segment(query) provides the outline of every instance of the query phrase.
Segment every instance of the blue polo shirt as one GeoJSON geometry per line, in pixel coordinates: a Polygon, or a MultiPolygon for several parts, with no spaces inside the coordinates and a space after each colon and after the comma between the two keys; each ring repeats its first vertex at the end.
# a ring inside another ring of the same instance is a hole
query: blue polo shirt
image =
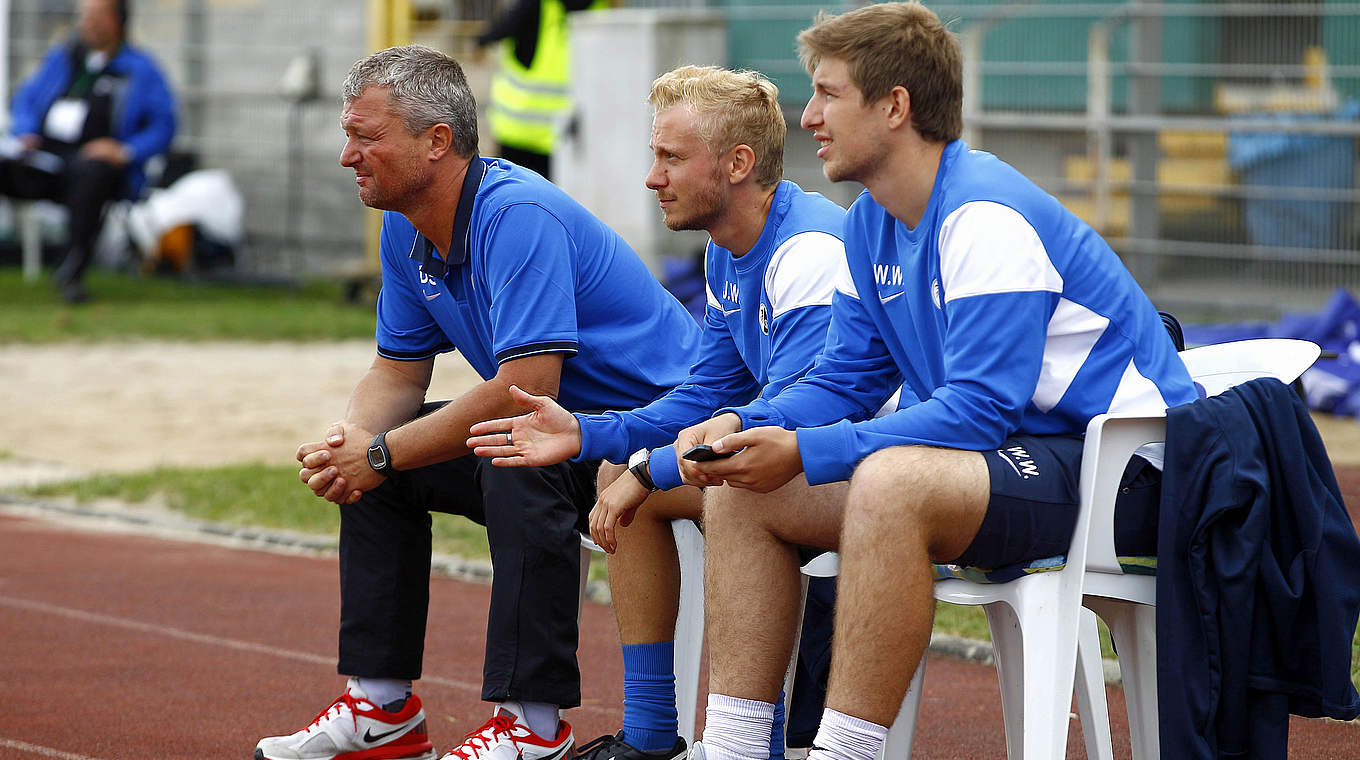
{"type": "Polygon", "coordinates": [[[383,284],[378,300],[376,338],[379,355],[396,360],[423,360],[456,348],[483,379],[493,378],[502,362],[543,352],[565,353],[558,402],[574,412],[643,406],[686,378],[701,332],[689,314],[660,284],[621,237],[550,182],[501,158],[477,158],[469,166],[456,212],[451,249],[446,263],[433,245],[400,213],[384,213],[380,249],[383,284]]]}

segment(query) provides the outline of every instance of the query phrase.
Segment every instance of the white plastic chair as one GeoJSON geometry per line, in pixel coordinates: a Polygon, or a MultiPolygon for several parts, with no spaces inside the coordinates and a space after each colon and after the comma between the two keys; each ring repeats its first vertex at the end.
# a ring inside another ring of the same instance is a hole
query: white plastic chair
{"type": "Polygon", "coordinates": [[[1081,610],[1082,586],[1093,504],[1103,502],[1113,503],[1126,464],[1136,448],[1162,439],[1155,427],[1149,429],[1146,418],[1099,415],[1088,423],[1080,479],[1080,502],[1071,545],[1063,569],[1030,574],[1006,583],[978,583],[953,577],[935,582],[935,598],[955,604],[983,606],[987,616],[1001,688],[1008,757],[1014,760],[1060,759],[1066,756],[1070,709],[1075,684],[1089,758],[1107,758],[1112,754],[1098,644],[1093,653],[1084,652],[1078,669],[1079,631],[1096,632],[1094,616],[1081,610]]]}
{"type": "MultiPolygon", "coordinates": [[[[1162,440],[1163,418],[1100,416],[1090,421],[1084,450],[1081,489],[1083,497],[1064,569],[1030,574],[1006,583],[981,583],[955,578],[937,580],[934,587],[936,599],[960,605],[982,605],[986,611],[1000,683],[1008,758],[1064,758],[1066,753],[1070,705],[1075,684],[1088,759],[1107,760],[1113,756],[1095,614],[1081,607],[1082,562],[1085,556],[1093,496],[1107,493],[1111,505],[1129,457],[1142,445],[1162,440]]],[[[903,760],[911,755],[925,667],[923,656],[879,755],[880,760],[903,760]]],[[[827,552],[802,567],[805,576],[828,577],[838,574],[838,554],[827,552]]]]}
{"type": "MultiPolygon", "coordinates": [[[[1081,499],[1072,541],[1063,569],[1030,574],[1006,583],[980,583],[953,577],[935,582],[935,598],[952,603],[985,607],[1002,694],[1008,758],[1035,760],[1065,757],[1073,686],[1089,759],[1106,760],[1113,758],[1095,614],[1107,621],[1120,654],[1135,760],[1158,758],[1155,668],[1155,578],[1125,573],[1113,551],[1113,507],[1127,461],[1140,446],[1165,440],[1165,415],[1104,414],[1093,418],[1087,426],[1080,482],[1081,499]]],[[[1246,380],[1268,376],[1290,383],[1314,362],[1320,353],[1315,343],[1286,339],[1258,339],[1197,348],[1181,353],[1191,375],[1206,396],[1246,380]]],[[[924,659],[918,668],[880,756],[894,760],[909,757],[919,703],[924,659]]],[[[839,559],[824,554],[817,566],[810,562],[803,573],[816,576],[835,574],[839,559]]]]}
{"type": "MultiPolygon", "coordinates": [[[[674,670],[679,733],[690,746],[695,738],[700,664],[704,631],[704,600],[703,575],[705,546],[701,532],[692,520],[676,519],[671,522],[679,559],[681,584],[678,614],[674,640],[675,650],[674,670]]],[[[578,618],[584,600],[592,552],[604,552],[584,533],[581,537],[581,561],[578,618]]]]}
{"type": "MultiPolygon", "coordinates": [[[[1114,501],[1102,501],[1093,512],[1083,591],[1083,604],[1106,621],[1119,656],[1134,760],[1154,760],[1160,757],[1156,673],[1155,576],[1125,573],[1114,550],[1114,501]]],[[[1192,377],[1204,396],[1214,396],[1234,385],[1261,377],[1273,377],[1289,385],[1317,360],[1321,349],[1311,342],[1288,339],[1256,339],[1197,347],[1180,353],[1192,377]]],[[[1121,422],[1141,431],[1140,437],[1165,438],[1165,418],[1125,421],[1121,422]]],[[[1098,651],[1099,643],[1094,631],[1082,633],[1081,648],[1098,651]]]]}

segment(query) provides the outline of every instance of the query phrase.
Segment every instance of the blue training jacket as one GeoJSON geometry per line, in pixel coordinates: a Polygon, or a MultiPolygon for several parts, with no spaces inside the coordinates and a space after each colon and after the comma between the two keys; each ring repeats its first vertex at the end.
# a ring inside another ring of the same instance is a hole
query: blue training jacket
{"type": "Polygon", "coordinates": [[[860,461],[875,450],[916,443],[977,452],[997,447],[1010,435],[1060,435],[1082,433],[1092,416],[1111,411],[1154,412],[1195,399],[1195,390],[1156,311],[1115,253],[1094,231],[1051,196],[1001,160],[956,140],[945,146],[927,208],[915,229],[906,227],[864,191],[846,215],[844,240],[850,280],[837,287],[825,349],[811,370],[772,399],[760,398],[736,410],[745,428],[768,423],[796,430],[807,482],[816,484],[848,479],[860,461]],[[878,408],[897,385],[904,386],[897,412],[859,422],[852,421],[878,408]]]}

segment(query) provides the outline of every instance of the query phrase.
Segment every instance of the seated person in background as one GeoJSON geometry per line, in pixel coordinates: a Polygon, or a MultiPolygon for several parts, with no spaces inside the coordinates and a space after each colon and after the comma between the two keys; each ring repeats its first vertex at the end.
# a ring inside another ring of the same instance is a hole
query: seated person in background
{"type": "Polygon", "coordinates": [[[353,392],[345,420],[298,450],[302,479],[318,495],[340,504],[340,672],[351,676],[347,688],[316,720],[293,734],[261,739],[254,756],[260,760],[330,760],[434,758],[423,709],[412,682],[422,676],[430,584],[431,511],[463,515],[485,526],[493,569],[481,691],[491,714],[444,757],[564,760],[574,745],[573,731],[559,710],[580,705],[580,679],[577,661],[580,540],[596,491],[597,461],[580,461],[516,469],[495,468],[465,447],[471,423],[519,411],[507,391],[511,384],[559,399],[567,410],[594,411],[647,404],[684,379],[700,341],[700,329],[620,236],[544,178],[505,160],[479,157],[476,102],[459,63],[438,51],[415,45],[379,51],[354,64],[343,86],[341,165],[353,170],[359,198],[368,207],[384,209],[380,248],[383,286],[377,302],[377,356],[353,392]],[[443,406],[424,403],[437,356],[456,349],[484,381],[443,406]]]}
{"type": "MultiPolygon", "coordinates": [[[[706,419],[718,408],[774,395],[807,370],[824,344],[834,283],[845,265],[841,234],[845,210],[825,198],[781,179],[786,128],[774,85],[758,73],[686,66],[655,79],[649,99],[655,113],[650,145],[655,157],[645,185],[657,194],[666,225],[673,230],[702,229],[712,236],[706,251],[707,304],[701,354],[686,380],[658,400],[632,411],[572,415],[552,399],[511,388],[512,394],[534,412],[473,425],[469,446],[501,467],[543,466],[571,459],[629,461],[629,475],[620,468],[600,473],[601,494],[590,516],[591,535],[609,554],[610,582],[624,655],[625,675],[623,730],[613,737],[604,737],[585,752],[591,760],[635,760],[684,757],[686,744],[677,735],[672,647],[679,593],[679,571],[670,521],[675,518],[700,519],[700,491],[681,485],[676,449],[669,445],[683,428],[706,419]]],[[[782,721],[777,721],[763,744],[769,756],[783,757],[782,721]]],[[[658,334],[651,339],[663,346],[669,336],[658,334]]]]}
{"type": "Polygon", "coordinates": [[[80,0],[77,38],[50,50],[35,73],[16,90],[11,106],[11,141],[0,153],[0,194],[17,198],[61,201],[69,213],[69,245],[54,278],[64,299],[72,304],[89,298],[81,280],[99,234],[104,204],[113,199],[138,193],[145,181],[145,161],[168,150],[176,128],[175,101],[158,66],[146,52],[125,43],[130,0],[80,0]]]}
{"type": "MultiPolygon", "coordinates": [[[[1104,412],[1154,413],[1196,399],[1196,391],[1156,310],[1109,246],[1091,228],[1007,164],[962,142],[962,72],[958,42],[931,11],[918,3],[881,3],[820,20],[798,38],[814,86],[801,123],[814,134],[828,179],[860,181],[866,188],[847,213],[844,239],[850,277],[837,288],[825,350],[811,370],[779,394],[718,415],[677,438],[677,448],[703,442],[732,457],[706,463],[682,462],[687,482],[709,485],[704,512],[708,544],[707,593],[711,688],[702,750],[709,760],[759,760],[793,638],[799,587],[796,547],[807,544],[841,551],[841,565],[826,708],[809,760],[870,760],[881,746],[929,638],[934,610],[932,561],[996,568],[1066,553],[1076,517],[1083,434],[1090,419],[1104,412]],[[854,422],[904,379],[900,409],[876,419],[854,422]]],[[[1121,553],[1145,553],[1156,544],[1160,452],[1148,451],[1125,468],[1116,531],[1121,553]]]]}

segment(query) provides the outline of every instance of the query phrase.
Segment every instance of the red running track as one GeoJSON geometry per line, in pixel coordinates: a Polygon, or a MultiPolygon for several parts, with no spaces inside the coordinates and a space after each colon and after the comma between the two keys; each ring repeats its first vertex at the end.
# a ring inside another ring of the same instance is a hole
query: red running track
{"type": "MultiPolygon", "coordinates": [[[[344,686],[334,669],[338,584],[335,559],[268,553],[202,543],[90,531],[50,520],[0,515],[0,758],[81,760],[250,758],[258,737],[300,729],[344,686]]],[[[487,586],[437,577],[432,582],[432,608],[426,656],[426,676],[418,686],[430,719],[431,737],[441,752],[483,721],[489,709],[479,698],[487,586]]],[[[1005,758],[996,672],[989,666],[932,657],[916,742],[915,760],[1005,758]]],[[[585,605],[580,659],[585,665],[582,707],[568,713],[579,742],[618,729],[621,697],[621,664],[610,612],[604,605],[585,605]]],[[[1290,758],[1326,760],[1360,759],[1360,725],[1293,719],[1290,758]]],[[[1110,689],[1117,757],[1129,757],[1121,691],[1110,689]]],[[[1085,757],[1077,723],[1074,719],[1068,757],[1085,757]]]]}

